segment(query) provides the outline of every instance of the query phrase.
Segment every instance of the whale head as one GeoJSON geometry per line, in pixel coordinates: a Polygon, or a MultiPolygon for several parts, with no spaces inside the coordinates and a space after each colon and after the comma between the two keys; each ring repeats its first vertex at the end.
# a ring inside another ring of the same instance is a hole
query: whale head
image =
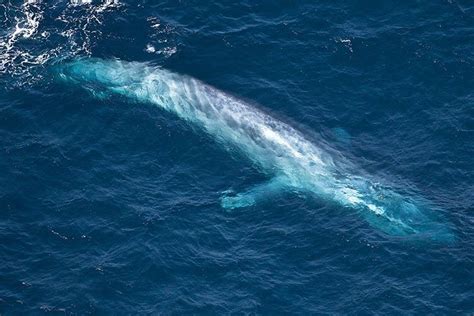
{"type": "Polygon", "coordinates": [[[139,81],[149,72],[147,63],[130,62],[126,62],[116,59],[105,60],[96,58],[78,58],[71,61],[58,64],[52,68],[59,79],[69,82],[75,82],[81,84],[94,84],[108,86],[120,86],[132,84],[139,81]]]}
{"type": "Polygon", "coordinates": [[[106,60],[95,58],[80,58],[74,60],[56,65],[53,69],[55,77],[60,81],[86,89],[95,96],[102,99],[113,94],[118,94],[133,97],[140,97],[140,92],[144,87],[145,78],[152,74],[155,91],[159,86],[159,78],[160,68],[151,66],[146,63],[131,62],[127,62],[116,59],[106,60]]]}

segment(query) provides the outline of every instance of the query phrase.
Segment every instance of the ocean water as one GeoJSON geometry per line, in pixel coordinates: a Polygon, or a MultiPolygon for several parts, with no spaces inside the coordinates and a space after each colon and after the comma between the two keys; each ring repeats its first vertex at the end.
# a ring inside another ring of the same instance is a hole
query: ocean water
{"type": "Polygon", "coordinates": [[[470,1],[224,1],[212,4],[204,1],[60,0],[0,0],[0,314],[263,314],[404,314],[469,315],[474,313],[474,7],[470,1]],[[54,67],[81,58],[140,62],[194,77],[294,127],[314,143],[330,144],[333,155],[344,157],[356,169],[430,201],[440,221],[452,233],[450,240],[420,239],[390,234],[372,225],[356,211],[306,193],[283,192],[250,206],[230,210],[222,207],[221,198],[227,191],[242,192],[268,179],[247,157],[226,147],[191,124],[155,106],[117,95],[105,98],[94,96],[86,84],[67,85],[55,80],[54,67]]]}

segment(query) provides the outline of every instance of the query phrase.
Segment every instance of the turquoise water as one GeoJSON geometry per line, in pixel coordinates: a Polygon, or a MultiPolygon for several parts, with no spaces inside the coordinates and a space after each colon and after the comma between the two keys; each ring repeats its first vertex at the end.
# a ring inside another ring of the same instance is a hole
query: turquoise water
{"type": "Polygon", "coordinates": [[[238,312],[256,314],[469,314],[474,311],[473,204],[473,95],[474,7],[462,2],[319,2],[223,2],[216,4],[186,1],[34,1],[0,1],[0,126],[2,154],[0,158],[0,313],[5,314],[63,313],[68,314],[225,314],[238,312]]]}

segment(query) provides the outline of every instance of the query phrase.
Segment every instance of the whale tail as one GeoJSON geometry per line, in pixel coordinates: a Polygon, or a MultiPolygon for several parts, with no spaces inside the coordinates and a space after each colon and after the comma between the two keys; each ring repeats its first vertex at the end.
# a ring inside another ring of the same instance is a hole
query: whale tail
{"type": "Polygon", "coordinates": [[[358,179],[353,179],[341,192],[337,198],[343,205],[356,209],[367,222],[372,226],[387,234],[395,236],[409,236],[421,239],[448,242],[454,241],[454,234],[442,219],[434,206],[416,195],[412,196],[408,194],[402,195],[390,188],[364,180],[358,179]]]}

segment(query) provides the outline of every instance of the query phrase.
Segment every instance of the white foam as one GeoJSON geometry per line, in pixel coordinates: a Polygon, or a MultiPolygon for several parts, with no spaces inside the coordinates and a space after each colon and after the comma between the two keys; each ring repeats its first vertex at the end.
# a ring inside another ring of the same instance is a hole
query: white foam
{"type": "Polygon", "coordinates": [[[169,57],[176,53],[177,52],[177,48],[175,47],[167,47],[163,49],[157,51],[158,53],[164,55],[165,57],[169,57]]]}
{"type": "Polygon", "coordinates": [[[154,53],[168,58],[175,54],[178,50],[178,46],[170,36],[177,33],[176,29],[172,26],[168,24],[164,23],[157,17],[152,16],[147,18],[147,20],[151,29],[150,42],[148,45],[152,46],[154,49],[153,51],[146,49],[147,53],[154,53]]]}
{"type": "Polygon", "coordinates": [[[339,41],[345,45],[349,50],[352,54],[353,51],[352,42],[350,39],[339,39],[339,41]]]}
{"type": "Polygon", "coordinates": [[[87,5],[92,3],[92,0],[71,0],[71,4],[74,6],[76,6],[87,5]]]}
{"type": "Polygon", "coordinates": [[[22,39],[28,39],[35,35],[38,29],[40,22],[43,18],[43,13],[40,7],[41,1],[39,0],[29,0],[24,2],[20,8],[22,15],[21,17],[15,17],[15,25],[12,31],[0,39],[0,73],[5,72],[14,64],[17,57],[20,57],[21,62],[26,61],[32,64],[39,64],[44,58],[36,58],[27,51],[15,51],[15,44],[22,39]]]}
{"type": "Polygon", "coordinates": [[[84,55],[90,55],[95,39],[101,35],[100,25],[104,21],[105,12],[122,6],[118,0],[103,0],[96,4],[91,0],[69,0],[66,8],[56,11],[57,7],[51,7],[50,1],[36,0],[26,0],[19,6],[11,4],[3,5],[5,12],[5,19],[1,26],[7,27],[0,32],[0,74],[8,74],[21,77],[21,80],[15,80],[15,85],[22,85],[40,79],[41,75],[37,72],[33,71],[35,67],[47,63],[50,59],[60,56],[61,58],[74,56],[79,54],[84,55]],[[58,23],[54,26],[43,24],[44,10],[50,10],[49,15],[57,14],[56,18],[52,16],[58,23]],[[59,34],[62,38],[54,37],[50,34],[59,34]]]}
{"type": "Polygon", "coordinates": [[[155,47],[153,45],[149,44],[148,43],[145,49],[146,52],[151,53],[155,53],[156,51],[155,47]]]}

